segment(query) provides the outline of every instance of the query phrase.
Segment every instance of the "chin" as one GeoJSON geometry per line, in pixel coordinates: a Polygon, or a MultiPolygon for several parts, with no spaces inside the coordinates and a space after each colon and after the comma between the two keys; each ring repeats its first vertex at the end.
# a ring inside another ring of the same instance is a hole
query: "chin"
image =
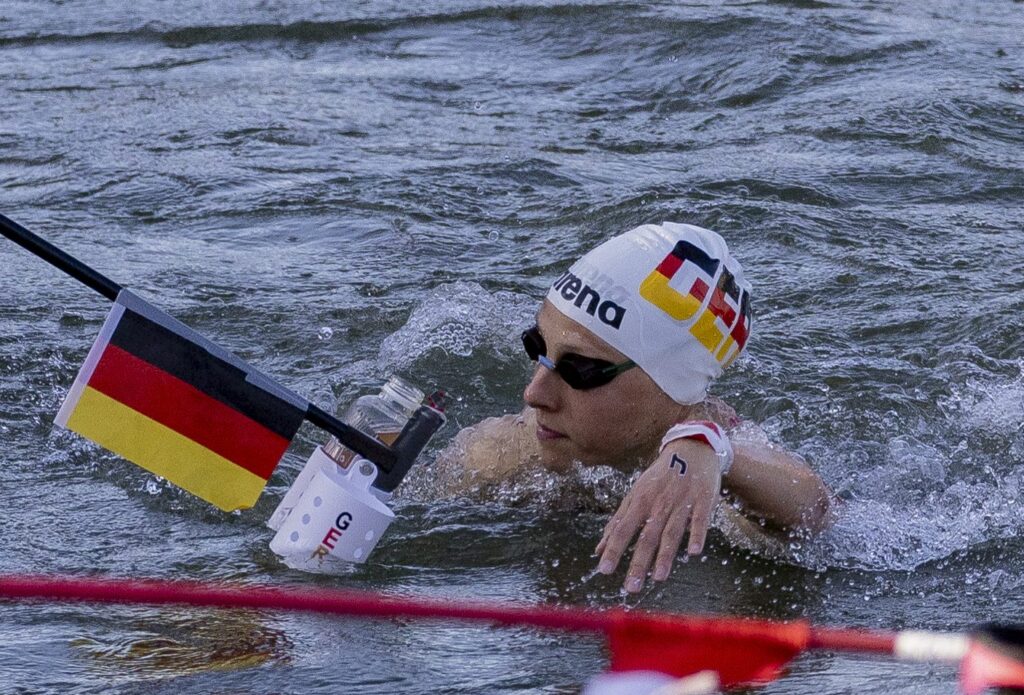
{"type": "Polygon", "coordinates": [[[577,463],[585,467],[608,466],[621,468],[620,462],[609,460],[609,457],[581,451],[570,439],[557,439],[556,440],[540,441],[541,464],[548,470],[559,472],[565,472],[571,469],[573,465],[577,463]]]}
{"type": "Polygon", "coordinates": [[[575,449],[570,440],[564,438],[552,440],[539,440],[540,461],[542,466],[550,471],[564,472],[570,469],[573,462],[579,458],[575,453],[575,449]]]}

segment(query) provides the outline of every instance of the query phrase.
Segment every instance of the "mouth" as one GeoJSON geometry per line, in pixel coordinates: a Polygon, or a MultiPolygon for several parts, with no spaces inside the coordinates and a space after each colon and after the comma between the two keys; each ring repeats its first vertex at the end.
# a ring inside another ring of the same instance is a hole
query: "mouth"
{"type": "Polygon", "coordinates": [[[537,438],[542,441],[549,441],[566,438],[566,435],[556,430],[550,428],[538,423],[537,425],[536,434],[537,438]]]}

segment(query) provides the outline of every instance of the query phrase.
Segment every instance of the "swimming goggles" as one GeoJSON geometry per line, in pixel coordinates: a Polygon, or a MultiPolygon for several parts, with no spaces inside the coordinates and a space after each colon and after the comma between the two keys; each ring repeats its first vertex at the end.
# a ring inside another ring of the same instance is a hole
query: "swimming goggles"
{"type": "Polygon", "coordinates": [[[526,352],[530,359],[555,372],[572,388],[578,390],[588,390],[607,384],[620,374],[636,366],[636,363],[630,360],[617,364],[604,360],[582,356],[574,353],[563,354],[556,363],[546,356],[547,346],[536,324],[522,333],[521,338],[526,352]]]}

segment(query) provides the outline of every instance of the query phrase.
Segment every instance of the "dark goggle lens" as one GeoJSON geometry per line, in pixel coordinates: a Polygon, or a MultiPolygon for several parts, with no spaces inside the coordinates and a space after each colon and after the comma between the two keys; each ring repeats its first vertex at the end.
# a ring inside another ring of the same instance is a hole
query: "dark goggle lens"
{"type": "Polygon", "coordinates": [[[614,379],[618,372],[614,370],[614,364],[607,361],[584,357],[571,353],[563,356],[556,365],[556,371],[566,382],[571,388],[581,390],[590,389],[607,384],[614,379]]]}
{"type": "Polygon", "coordinates": [[[546,355],[546,345],[543,338],[540,334],[538,327],[535,326],[521,333],[521,339],[525,350],[529,358],[533,361],[537,361],[540,355],[546,355]]]}
{"type": "MultiPolygon", "coordinates": [[[[573,353],[566,353],[555,363],[554,370],[571,388],[578,390],[586,390],[607,384],[623,371],[634,365],[631,361],[619,365],[603,360],[581,356],[573,353]]],[[[546,344],[537,325],[523,332],[521,338],[526,352],[531,360],[536,361],[542,356],[546,356],[546,344]]]]}

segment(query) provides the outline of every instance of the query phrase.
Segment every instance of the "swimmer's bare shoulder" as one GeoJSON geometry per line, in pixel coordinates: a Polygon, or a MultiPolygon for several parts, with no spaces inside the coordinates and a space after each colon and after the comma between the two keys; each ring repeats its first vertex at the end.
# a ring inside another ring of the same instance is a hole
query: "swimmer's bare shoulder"
{"type": "Polygon", "coordinates": [[[487,418],[476,424],[460,431],[440,455],[445,463],[459,467],[465,474],[466,483],[473,486],[495,482],[506,479],[525,466],[540,459],[534,430],[532,409],[526,408],[522,413],[487,418]]]}

